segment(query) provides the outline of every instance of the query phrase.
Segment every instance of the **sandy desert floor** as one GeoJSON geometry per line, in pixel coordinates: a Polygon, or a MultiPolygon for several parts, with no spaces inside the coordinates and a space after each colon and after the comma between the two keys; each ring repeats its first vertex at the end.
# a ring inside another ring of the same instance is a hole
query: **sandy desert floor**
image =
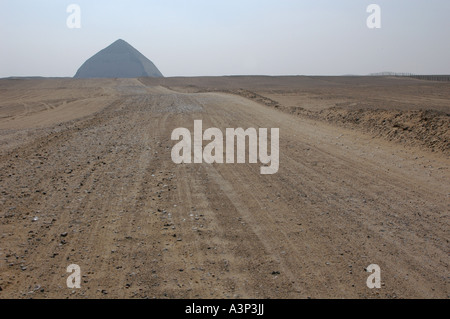
{"type": "Polygon", "coordinates": [[[79,80],[65,79],[3,79],[0,84],[0,298],[448,298],[450,179],[448,149],[450,98],[450,83],[391,78],[239,77],[203,78],[79,80]],[[193,129],[194,120],[203,120],[203,128],[280,128],[280,171],[273,175],[260,175],[260,164],[174,164],[171,159],[171,132],[178,127],[193,129]],[[365,284],[369,273],[364,269],[372,263],[381,266],[382,288],[370,290],[365,284]],[[80,265],[82,278],[80,290],[66,288],[67,268],[70,264],[80,265]]]}

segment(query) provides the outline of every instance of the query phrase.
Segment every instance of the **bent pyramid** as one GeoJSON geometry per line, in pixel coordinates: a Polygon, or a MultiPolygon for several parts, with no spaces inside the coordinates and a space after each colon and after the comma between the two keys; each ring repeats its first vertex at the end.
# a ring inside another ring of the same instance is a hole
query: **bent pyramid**
{"type": "Polygon", "coordinates": [[[96,54],[86,61],[78,70],[74,78],[125,78],[148,77],[164,77],[153,63],[128,43],[123,40],[119,39],[109,46],[96,54]]]}

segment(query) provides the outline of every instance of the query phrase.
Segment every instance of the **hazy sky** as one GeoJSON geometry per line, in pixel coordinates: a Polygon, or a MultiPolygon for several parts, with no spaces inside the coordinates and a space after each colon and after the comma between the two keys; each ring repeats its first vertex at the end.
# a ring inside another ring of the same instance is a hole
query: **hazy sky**
{"type": "Polygon", "coordinates": [[[326,75],[365,74],[384,71],[407,72],[422,74],[450,74],[450,0],[260,0],[120,0],[0,0],[0,77],[33,75],[38,76],[73,76],[84,61],[119,38],[124,39],[156,64],[165,76],[239,75],[244,74],[285,75],[326,75]],[[369,29],[365,23],[369,15],[365,10],[372,2],[381,6],[381,29],[369,29]],[[78,4],[81,8],[81,29],[69,29],[65,23],[69,15],[66,11],[68,4],[78,4]]]}

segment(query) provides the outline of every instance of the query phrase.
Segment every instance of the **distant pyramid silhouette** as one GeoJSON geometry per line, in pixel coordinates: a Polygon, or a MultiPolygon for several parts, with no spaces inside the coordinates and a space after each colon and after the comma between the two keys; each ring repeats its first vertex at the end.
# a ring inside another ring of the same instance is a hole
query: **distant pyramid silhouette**
{"type": "Polygon", "coordinates": [[[124,40],[119,39],[109,46],[96,54],[86,61],[78,70],[74,78],[124,78],[147,77],[164,77],[153,63],[133,47],[124,40]]]}

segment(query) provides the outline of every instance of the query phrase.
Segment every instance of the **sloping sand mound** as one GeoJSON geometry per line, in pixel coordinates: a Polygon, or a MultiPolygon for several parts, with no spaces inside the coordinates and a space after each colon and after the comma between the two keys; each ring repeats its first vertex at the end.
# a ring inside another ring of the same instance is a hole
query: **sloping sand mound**
{"type": "Polygon", "coordinates": [[[446,154],[450,154],[450,114],[431,110],[405,111],[379,110],[348,110],[336,107],[318,112],[318,117],[334,123],[347,124],[354,126],[369,132],[376,136],[384,137],[390,140],[397,141],[410,145],[417,145],[424,146],[434,151],[441,151],[446,154]]]}
{"type": "Polygon", "coordinates": [[[356,128],[369,133],[377,137],[381,137],[407,145],[423,147],[434,152],[442,152],[447,155],[450,154],[450,114],[446,112],[435,110],[407,110],[358,108],[357,106],[347,107],[342,107],[338,106],[315,111],[296,106],[286,106],[272,99],[257,93],[242,89],[229,92],[239,95],[270,107],[272,107],[287,113],[325,121],[347,127],[356,128]]]}
{"type": "Polygon", "coordinates": [[[297,107],[287,107],[275,105],[276,108],[289,113],[305,116],[315,119],[321,120],[347,127],[354,128],[367,132],[376,137],[382,137],[388,140],[398,142],[405,145],[422,147],[434,152],[441,152],[446,155],[450,155],[450,114],[432,110],[419,110],[401,111],[377,109],[373,110],[362,109],[352,110],[336,107],[334,107],[316,112],[297,107]]]}

